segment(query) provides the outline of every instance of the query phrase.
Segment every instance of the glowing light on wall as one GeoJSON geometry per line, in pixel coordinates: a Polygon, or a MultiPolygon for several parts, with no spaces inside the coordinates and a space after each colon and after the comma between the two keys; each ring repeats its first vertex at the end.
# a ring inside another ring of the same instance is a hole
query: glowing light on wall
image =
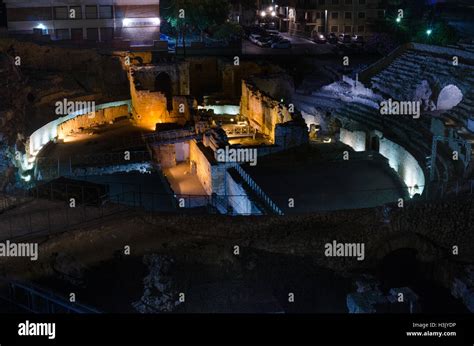
{"type": "MultiPolygon", "coordinates": [[[[424,172],[415,157],[408,152],[405,148],[385,138],[380,138],[380,147],[379,151],[381,155],[388,159],[390,167],[394,169],[408,188],[408,192],[411,198],[417,193],[421,195],[424,189],[425,181],[424,172]]],[[[364,132],[360,131],[352,131],[342,128],[340,129],[340,141],[347,145],[351,146],[356,151],[366,151],[366,136],[364,132]]]]}
{"type": "Polygon", "coordinates": [[[198,106],[198,109],[213,110],[216,115],[220,115],[224,114],[231,115],[236,115],[240,114],[240,106],[232,105],[212,105],[208,106],[198,106]]]}
{"type": "Polygon", "coordinates": [[[124,18],[122,21],[122,26],[125,27],[149,27],[158,26],[162,23],[161,22],[160,18],[156,17],[151,17],[153,18],[124,18]]]}
{"type": "Polygon", "coordinates": [[[347,145],[351,147],[357,152],[365,151],[366,149],[366,136],[365,132],[361,131],[352,131],[342,128],[341,127],[340,134],[340,141],[347,145]]]}
{"type": "Polygon", "coordinates": [[[385,138],[380,139],[380,154],[387,158],[391,167],[395,170],[408,188],[409,195],[412,197],[416,194],[422,194],[423,190],[424,190],[425,180],[424,172],[416,159],[405,149],[401,146],[385,138]]]}

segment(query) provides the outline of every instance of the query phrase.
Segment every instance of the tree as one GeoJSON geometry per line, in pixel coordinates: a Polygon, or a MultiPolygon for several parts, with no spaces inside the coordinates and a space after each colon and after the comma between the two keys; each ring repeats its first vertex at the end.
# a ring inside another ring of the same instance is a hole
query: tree
{"type": "Polygon", "coordinates": [[[230,6],[228,0],[163,0],[161,9],[165,20],[170,24],[170,26],[179,32],[183,32],[183,34],[189,29],[193,31],[197,30],[200,32],[201,40],[203,39],[204,33],[209,27],[225,23],[229,16],[230,6]]]}

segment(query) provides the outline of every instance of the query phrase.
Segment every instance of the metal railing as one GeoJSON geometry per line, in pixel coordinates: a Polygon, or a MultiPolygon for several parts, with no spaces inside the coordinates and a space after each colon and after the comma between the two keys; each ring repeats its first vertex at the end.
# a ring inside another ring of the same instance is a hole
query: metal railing
{"type": "Polygon", "coordinates": [[[264,202],[275,214],[279,215],[283,215],[283,212],[281,210],[273,201],[260,187],[240,165],[235,165],[235,169],[244,180],[249,186],[264,202]]]}
{"type": "Polygon", "coordinates": [[[86,305],[77,303],[72,303],[59,295],[31,283],[27,284],[12,280],[0,279],[0,299],[16,307],[31,313],[85,313],[92,314],[100,313],[100,311],[86,305]]]}

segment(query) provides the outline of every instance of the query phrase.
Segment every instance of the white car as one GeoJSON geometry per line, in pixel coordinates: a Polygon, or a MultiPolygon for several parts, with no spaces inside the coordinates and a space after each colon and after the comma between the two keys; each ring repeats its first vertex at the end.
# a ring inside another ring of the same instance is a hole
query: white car
{"type": "Polygon", "coordinates": [[[257,44],[257,42],[259,42],[261,38],[261,35],[255,34],[251,34],[249,37],[249,39],[252,43],[257,44]]]}
{"type": "Polygon", "coordinates": [[[278,49],[290,49],[292,46],[290,41],[286,39],[284,39],[273,43],[271,46],[271,48],[278,49]]]}

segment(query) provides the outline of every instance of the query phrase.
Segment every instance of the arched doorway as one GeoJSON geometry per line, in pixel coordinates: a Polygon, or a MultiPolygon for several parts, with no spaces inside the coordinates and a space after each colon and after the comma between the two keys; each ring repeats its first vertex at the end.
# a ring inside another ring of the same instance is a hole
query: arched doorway
{"type": "Polygon", "coordinates": [[[391,252],[382,259],[379,270],[379,275],[382,285],[382,289],[388,289],[394,287],[412,286],[419,274],[419,269],[417,255],[417,250],[410,248],[402,248],[391,252]]]}
{"type": "Polygon", "coordinates": [[[155,81],[155,90],[164,94],[166,98],[167,102],[167,110],[170,111],[173,109],[172,98],[172,84],[170,76],[166,73],[165,72],[161,72],[156,76],[155,81]]]}

